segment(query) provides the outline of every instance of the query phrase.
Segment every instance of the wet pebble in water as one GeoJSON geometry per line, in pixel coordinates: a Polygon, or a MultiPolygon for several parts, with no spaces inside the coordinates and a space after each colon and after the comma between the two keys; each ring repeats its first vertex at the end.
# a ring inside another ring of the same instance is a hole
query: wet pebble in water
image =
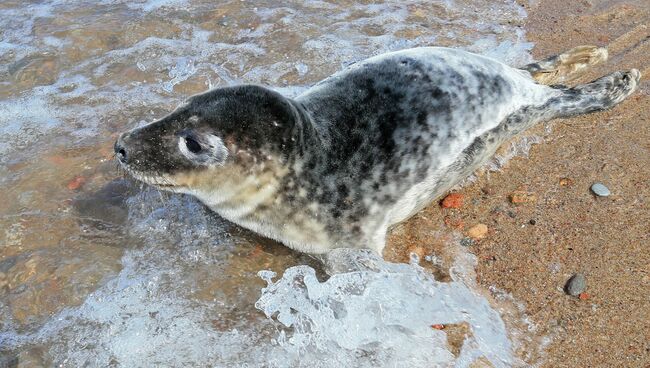
{"type": "Polygon", "coordinates": [[[586,279],[584,275],[580,273],[576,273],[568,280],[566,284],[564,289],[566,293],[573,296],[577,296],[581,294],[586,288],[586,279]]]}
{"type": "Polygon", "coordinates": [[[591,187],[592,192],[596,195],[600,197],[607,197],[611,194],[610,191],[604,184],[600,183],[594,183],[591,187]]]}
{"type": "Polygon", "coordinates": [[[86,178],[82,176],[77,176],[67,183],[67,188],[70,190],[77,190],[81,188],[85,183],[86,182],[86,178]]]}

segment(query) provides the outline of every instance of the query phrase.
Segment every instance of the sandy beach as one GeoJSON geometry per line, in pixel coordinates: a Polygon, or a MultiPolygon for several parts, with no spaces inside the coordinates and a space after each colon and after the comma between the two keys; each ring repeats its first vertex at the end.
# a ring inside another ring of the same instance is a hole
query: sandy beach
{"type": "Polygon", "coordinates": [[[459,189],[465,201],[461,209],[444,209],[434,204],[406,223],[394,229],[387,257],[403,261],[409,251],[445,254],[442,244],[431,246],[431,230],[452,227],[462,233],[479,223],[488,225],[488,235],[471,246],[471,252],[478,256],[477,279],[486,290],[493,286],[522,302],[526,313],[537,329],[535,334],[550,338],[542,359],[529,355],[528,363],[549,367],[650,367],[650,211],[648,204],[650,187],[650,2],[544,0],[525,5],[528,15],[525,25],[528,40],[534,42],[533,57],[541,59],[584,44],[603,46],[609,49],[609,61],[592,69],[572,84],[583,83],[617,70],[637,68],[643,75],[639,91],[612,110],[571,119],[557,120],[529,131],[526,135],[543,137],[543,143],[533,145],[527,157],[517,157],[509,161],[500,171],[484,173],[473,183],[459,189]],[[582,298],[567,296],[562,287],[575,272],[586,275],[587,287],[582,298]],[[589,189],[596,181],[605,184],[611,191],[611,196],[599,199],[589,189]],[[530,201],[514,205],[508,198],[517,190],[531,194],[530,201]]]}

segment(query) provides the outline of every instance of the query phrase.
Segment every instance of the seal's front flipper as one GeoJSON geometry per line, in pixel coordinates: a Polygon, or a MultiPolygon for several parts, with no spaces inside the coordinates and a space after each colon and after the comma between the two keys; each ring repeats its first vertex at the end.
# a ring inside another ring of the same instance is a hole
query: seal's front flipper
{"type": "Polygon", "coordinates": [[[522,69],[530,72],[532,77],[539,83],[548,85],[564,83],[578,77],[586,71],[588,67],[607,61],[608,53],[606,48],[585,45],[576,47],[564,53],[533,63],[526,65],[522,69]]]}
{"type": "Polygon", "coordinates": [[[560,96],[552,98],[549,102],[550,107],[549,111],[554,115],[550,118],[563,118],[608,109],[620,103],[637,89],[641,74],[636,68],[626,72],[620,71],[600,78],[590,83],[579,85],[573,88],[563,89],[560,96]]]}

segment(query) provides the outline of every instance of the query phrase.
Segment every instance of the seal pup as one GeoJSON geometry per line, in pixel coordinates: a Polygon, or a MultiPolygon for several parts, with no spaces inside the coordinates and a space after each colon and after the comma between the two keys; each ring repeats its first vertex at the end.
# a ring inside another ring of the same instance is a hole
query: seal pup
{"type": "Polygon", "coordinates": [[[336,247],[371,248],[381,255],[389,227],[407,219],[470,174],[487,160],[503,142],[538,122],[608,109],[622,101],[636,90],[640,75],[639,71],[616,72],[589,83],[571,88],[538,84],[534,78],[552,73],[556,75],[577,70],[602,59],[602,49],[591,47],[577,52],[587,55],[581,58],[555,57],[517,69],[487,57],[449,48],[425,47],[383,54],[358,63],[318,83],[293,100],[263,86],[245,85],[214,89],[192,97],[170,114],[157,121],[122,134],[115,143],[116,156],[124,169],[136,179],[164,190],[192,195],[226,219],[302,252],[323,253],[336,247]]]}

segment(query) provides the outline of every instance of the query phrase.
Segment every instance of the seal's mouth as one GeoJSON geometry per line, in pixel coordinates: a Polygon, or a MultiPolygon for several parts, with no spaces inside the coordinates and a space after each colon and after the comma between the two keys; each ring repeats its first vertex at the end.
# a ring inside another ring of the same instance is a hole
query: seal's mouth
{"type": "Polygon", "coordinates": [[[171,191],[175,191],[185,187],[174,182],[168,175],[162,174],[152,173],[148,173],[137,171],[129,167],[128,165],[120,164],[120,167],[128,174],[135,179],[146,184],[153,186],[159,189],[167,190],[171,191]]]}

